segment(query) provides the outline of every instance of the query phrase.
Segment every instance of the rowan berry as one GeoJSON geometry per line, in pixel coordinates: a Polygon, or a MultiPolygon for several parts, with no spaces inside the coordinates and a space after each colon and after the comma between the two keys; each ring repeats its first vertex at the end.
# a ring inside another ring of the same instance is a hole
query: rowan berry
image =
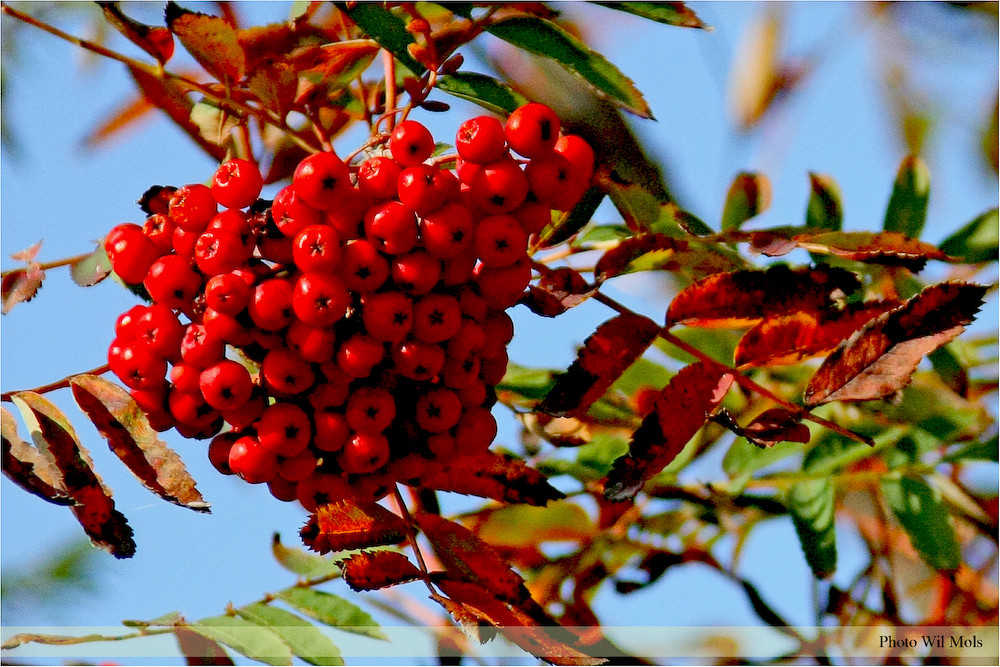
{"type": "Polygon", "coordinates": [[[230,424],[234,429],[239,430],[247,429],[253,425],[259,420],[267,406],[267,399],[263,391],[255,387],[249,400],[242,404],[234,408],[221,411],[224,421],[230,424]]]}
{"type": "Polygon", "coordinates": [[[312,444],[319,450],[325,452],[332,452],[341,451],[352,433],[345,416],[342,412],[316,411],[313,415],[315,433],[312,444]]]}
{"type": "Polygon", "coordinates": [[[292,502],[297,500],[298,496],[298,483],[287,479],[280,474],[276,474],[271,479],[267,480],[266,485],[271,496],[282,502],[292,502]]]}
{"type": "Polygon", "coordinates": [[[444,349],[439,344],[418,340],[406,340],[393,349],[392,358],[397,372],[404,377],[418,381],[425,381],[431,379],[440,373],[445,364],[446,358],[444,349]]]}
{"type": "Polygon", "coordinates": [[[170,253],[174,250],[173,241],[173,236],[176,225],[168,215],[164,214],[154,214],[147,218],[143,225],[142,230],[144,234],[153,244],[157,249],[161,255],[170,253]]]}
{"type": "Polygon", "coordinates": [[[205,368],[224,358],[225,342],[220,338],[210,335],[202,324],[193,323],[188,325],[180,345],[181,357],[185,363],[198,368],[205,368]]]}
{"type": "Polygon", "coordinates": [[[304,360],[313,363],[323,363],[333,359],[336,349],[336,334],[330,329],[323,327],[316,327],[296,319],[289,327],[285,336],[288,347],[304,360]]]}
{"type": "Polygon", "coordinates": [[[330,326],[344,317],[351,302],[351,297],[341,278],[334,274],[318,273],[302,273],[298,279],[292,292],[292,307],[297,318],[310,325],[319,327],[330,326]]]}
{"type": "Polygon", "coordinates": [[[363,304],[362,315],[362,320],[369,335],[374,339],[380,341],[396,342],[402,340],[411,329],[413,318],[413,305],[411,300],[402,293],[395,291],[389,291],[374,294],[366,298],[363,304]]]}
{"type": "Polygon", "coordinates": [[[429,391],[418,398],[416,405],[416,421],[420,428],[431,433],[439,433],[448,430],[457,424],[462,413],[462,406],[458,395],[450,389],[441,388],[429,391]]]}
{"type": "Polygon", "coordinates": [[[497,435],[497,424],[496,420],[490,411],[484,408],[469,408],[464,411],[455,428],[456,448],[463,453],[472,453],[487,450],[497,435]]]}
{"type": "Polygon", "coordinates": [[[249,400],[253,390],[253,382],[249,373],[245,367],[237,362],[227,359],[216,363],[203,370],[200,375],[200,390],[206,402],[214,408],[221,411],[234,409],[244,404],[249,400]]]}
{"type": "Polygon", "coordinates": [[[420,239],[425,250],[432,255],[441,259],[447,259],[456,255],[471,243],[473,231],[473,219],[467,208],[457,203],[451,202],[446,204],[434,211],[422,217],[419,223],[420,239]]]}
{"type": "Polygon", "coordinates": [[[325,273],[335,273],[340,265],[342,250],[341,243],[338,232],[331,227],[324,225],[315,225],[304,228],[295,236],[292,246],[293,259],[297,268],[304,272],[325,273]]]}
{"type": "Polygon", "coordinates": [[[402,169],[392,158],[385,156],[375,156],[364,161],[359,167],[357,174],[358,188],[362,194],[373,200],[382,200],[395,198],[397,194],[397,182],[402,169]]]}
{"type": "Polygon", "coordinates": [[[559,138],[560,122],[558,117],[553,110],[546,105],[538,103],[529,103],[515,110],[508,118],[505,125],[505,133],[507,142],[511,149],[527,158],[535,158],[550,154],[559,138]]]}
{"type": "Polygon", "coordinates": [[[202,369],[186,363],[176,363],[171,366],[169,374],[170,380],[175,390],[179,392],[188,393],[196,393],[200,391],[200,374],[202,369]]]}
{"type": "Polygon", "coordinates": [[[343,470],[348,473],[359,474],[370,473],[382,467],[388,462],[390,455],[389,441],[383,434],[366,432],[353,435],[345,444],[338,459],[343,470]]]}
{"type": "Polygon", "coordinates": [[[293,184],[300,197],[313,208],[326,210],[336,206],[342,193],[351,187],[349,167],[333,152],[322,152],[310,155],[302,160],[295,169],[293,177],[293,184]]]}
{"type": "Polygon", "coordinates": [[[362,294],[373,292],[383,285],[390,275],[390,267],[388,262],[379,252],[374,244],[363,238],[349,242],[343,249],[340,273],[345,285],[352,291],[362,294]]]}
{"type": "Polygon", "coordinates": [[[460,330],[462,323],[462,316],[459,302],[451,295],[432,293],[424,296],[414,303],[414,316],[413,333],[416,338],[423,341],[435,343],[444,341],[452,337],[460,330]]]}
{"type": "Polygon", "coordinates": [[[246,255],[249,259],[252,254],[256,244],[256,239],[248,217],[245,213],[237,209],[226,209],[215,215],[209,222],[205,231],[222,231],[237,235],[246,250],[246,255]]]}
{"type": "Polygon", "coordinates": [[[373,368],[382,361],[384,354],[383,345],[368,335],[362,334],[355,334],[342,343],[336,355],[336,361],[339,368],[348,375],[355,378],[360,378],[368,376],[373,368]]]}
{"type": "Polygon", "coordinates": [[[232,159],[222,164],[216,171],[213,176],[210,188],[215,201],[228,208],[237,209],[248,207],[258,199],[263,185],[263,178],[257,165],[252,162],[241,159],[232,159]]]}
{"type": "Polygon", "coordinates": [[[265,482],[273,478],[277,471],[277,455],[263,447],[257,437],[247,435],[237,439],[230,448],[228,462],[230,470],[249,483],[254,484],[265,482]]]}
{"type": "Polygon", "coordinates": [[[531,264],[527,256],[523,256],[514,263],[508,266],[497,268],[493,268],[482,265],[476,267],[475,276],[475,281],[480,294],[485,297],[496,307],[505,308],[512,306],[518,302],[531,279],[531,264]]]}
{"type": "Polygon", "coordinates": [[[528,237],[516,219],[508,215],[494,215],[482,219],[476,226],[474,232],[474,244],[478,255],[484,266],[492,268],[508,267],[526,256],[528,237]]]}
{"type": "Polygon", "coordinates": [[[366,213],[364,219],[364,229],[366,238],[374,244],[378,250],[392,255],[406,253],[415,247],[418,239],[418,225],[417,218],[413,211],[397,201],[390,201],[371,207],[366,213]]]}
{"type": "Polygon", "coordinates": [[[169,209],[169,215],[177,226],[189,232],[203,232],[210,220],[217,214],[218,206],[209,187],[202,184],[189,184],[177,189],[170,198],[169,209]]]}
{"type": "Polygon", "coordinates": [[[193,257],[195,245],[200,234],[198,231],[189,231],[179,227],[175,227],[172,236],[172,243],[174,251],[179,255],[189,258],[193,257]]]}
{"type": "Polygon", "coordinates": [[[566,158],[575,174],[577,179],[588,185],[593,175],[595,160],[595,155],[593,149],[587,141],[581,137],[569,134],[561,136],[556,143],[554,148],[555,152],[566,158]]]}
{"type": "Polygon", "coordinates": [[[455,178],[449,171],[428,165],[423,164],[406,168],[399,174],[397,188],[399,201],[417,214],[423,216],[441,207],[458,189],[458,184],[455,178]]]}
{"type": "Polygon", "coordinates": [[[109,351],[109,366],[112,372],[130,389],[151,389],[164,384],[167,368],[165,359],[153,352],[139,340],[112,345],[113,350],[109,351]]]}
{"type": "Polygon", "coordinates": [[[391,274],[394,284],[406,293],[412,296],[417,296],[428,293],[439,281],[441,274],[441,261],[420,249],[394,257],[391,264],[391,274]]]}
{"type": "Polygon", "coordinates": [[[315,376],[309,363],[290,351],[283,349],[275,349],[268,352],[263,359],[260,373],[263,384],[268,389],[279,394],[286,395],[301,394],[315,383],[315,376]]]}
{"type": "Polygon", "coordinates": [[[386,389],[379,387],[361,387],[351,394],[346,404],[345,415],[349,426],[356,432],[373,433],[380,433],[389,427],[396,415],[396,406],[393,397],[386,389]]]}
{"type": "Polygon", "coordinates": [[[479,116],[466,121],[460,126],[456,136],[456,148],[462,159],[472,163],[485,164],[499,160],[506,153],[506,138],[503,124],[495,118],[490,116],[479,116]]]}
{"type": "Polygon", "coordinates": [[[184,326],[170,308],[160,303],[154,303],[147,307],[139,314],[135,321],[134,335],[136,340],[143,342],[149,350],[165,359],[172,359],[178,355],[181,341],[185,332],[184,326]]]}
{"type": "Polygon", "coordinates": [[[194,252],[194,259],[200,271],[207,276],[211,276],[228,272],[240,266],[250,258],[252,251],[237,234],[217,229],[218,230],[207,230],[200,235],[196,242],[194,252]]]}
{"type": "Polygon", "coordinates": [[[272,203],[271,212],[272,218],[278,230],[286,237],[293,238],[304,228],[308,226],[322,224],[323,216],[321,212],[307,203],[292,184],[279,191],[272,203]]]}
{"type": "Polygon", "coordinates": [[[434,140],[429,130],[419,122],[411,120],[404,120],[396,125],[391,134],[388,146],[393,157],[398,164],[404,167],[414,166],[423,162],[430,157],[434,149],[434,140]]]}
{"type": "Polygon", "coordinates": [[[235,474],[229,466],[229,458],[231,449],[240,436],[232,432],[225,432],[214,437],[209,444],[208,449],[208,453],[209,461],[218,472],[225,475],[231,475],[235,474]]]}
{"type": "Polygon", "coordinates": [[[251,319],[256,326],[266,331],[277,331],[287,326],[291,323],[294,317],[294,312],[292,304],[293,288],[292,283],[283,278],[272,278],[262,282],[255,287],[248,303],[248,312],[251,319]]]}
{"type": "Polygon", "coordinates": [[[256,427],[258,439],[262,447],[274,454],[286,457],[291,457],[306,449],[312,437],[311,423],[307,414],[298,406],[292,403],[282,402],[277,402],[266,408],[256,427]]]}
{"type": "Polygon", "coordinates": [[[475,174],[470,184],[469,195],[479,209],[490,214],[503,213],[514,209],[524,201],[530,189],[528,179],[515,161],[509,158],[504,158],[484,166],[475,174]]]}
{"type": "Polygon", "coordinates": [[[132,223],[125,223],[114,228],[105,239],[104,246],[113,270],[127,284],[136,285],[142,283],[151,265],[163,254],[157,247],[143,232],[142,228],[132,223]]]}
{"type": "Polygon", "coordinates": [[[371,205],[371,200],[363,195],[357,189],[351,188],[344,191],[335,208],[323,211],[324,215],[324,222],[335,230],[343,241],[359,238],[363,235],[362,226],[364,215],[371,205]]]}
{"type": "Polygon", "coordinates": [[[204,291],[206,306],[218,312],[234,316],[241,312],[248,304],[252,291],[251,286],[237,270],[212,276],[206,283],[204,291]]]}
{"type": "MultiPolygon", "coordinates": [[[[307,448],[298,454],[279,460],[277,467],[277,471],[280,476],[286,480],[294,482],[300,481],[310,476],[316,469],[318,461],[317,457],[307,448]]],[[[295,499],[294,493],[290,499],[295,499]]]]}

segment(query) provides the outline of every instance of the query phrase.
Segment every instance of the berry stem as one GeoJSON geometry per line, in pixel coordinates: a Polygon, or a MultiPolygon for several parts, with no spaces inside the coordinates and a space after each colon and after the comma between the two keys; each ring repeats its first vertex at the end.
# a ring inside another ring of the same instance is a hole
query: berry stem
{"type": "Polygon", "coordinates": [[[429,580],[429,570],[421,550],[417,542],[417,536],[413,519],[399,490],[398,484],[393,484],[393,494],[394,500],[407,525],[407,537],[418,564],[419,568],[424,575],[423,580],[425,585],[432,594],[436,594],[429,580]]]}
{"type": "Polygon", "coordinates": [[[101,375],[106,373],[110,370],[109,365],[105,364],[91,370],[65,377],[57,381],[28,390],[21,390],[10,392],[5,392],[0,395],[0,402],[12,402],[12,395],[24,391],[31,391],[38,394],[44,394],[55,390],[69,387],[72,379],[81,375],[101,375]]]}
{"type": "MultiPolygon", "coordinates": [[[[395,109],[397,100],[397,96],[395,74],[395,64],[393,55],[387,49],[382,49],[381,54],[384,73],[384,79],[386,88],[384,105],[386,109],[395,109]]],[[[388,120],[387,132],[391,132],[394,126],[394,116],[390,114],[387,117],[388,111],[376,120],[374,128],[377,132],[379,123],[384,119],[388,120]]]]}
{"type": "MultiPolygon", "coordinates": [[[[91,256],[93,252],[82,253],[82,254],[38,264],[37,267],[41,270],[47,270],[70,265],[83,260],[91,256]]],[[[19,268],[5,270],[0,273],[0,278],[4,278],[10,274],[23,269],[25,267],[17,267],[19,268]]]]}

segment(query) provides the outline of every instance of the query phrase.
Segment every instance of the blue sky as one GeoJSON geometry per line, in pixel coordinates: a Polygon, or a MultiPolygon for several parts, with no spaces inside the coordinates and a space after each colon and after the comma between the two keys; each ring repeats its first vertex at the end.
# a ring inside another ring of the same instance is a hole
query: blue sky
{"type": "MultiPolygon", "coordinates": [[[[727,108],[728,77],[744,32],[768,7],[766,2],[689,3],[714,30],[707,32],[661,26],[599,8],[560,4],[569,15],[582,17],[589,42],[628,75],[645,95],[657,120],[632,123],[651,155],[669,164],[672,183],[686,208],[716,227],[728,185],[738,170],[763,170],[774,189],[772,207],[755,225],[799,224],[804,216],[811,172],[829,173],[842,187],[846,229],[878,229],[898,165],[906,152],[883,93],[879,67],[891,54],[863,3],[782,3],[779,8],[787,22],[784,52],[795,56],[817,54],[816,66],[802,86],[751,134],[734,131],[727,108]]],[[[14,266],[6,256],[43,238],[42,261],[83,253],[113,225],[142,219],[135,201],[149,185],[204,181],[215,166],[165,119],[152,119],[138,132],[91,151],[81,147],[82,137],[129,95],[129,82],[121,65],[96,62],[54,37],[26,29],[19,33],[16,51],[5,64],[5,126],[18,139],[19,155],[1,154],[0,242],[4,269],[14,266]]],[[[123,618],[150,618],[175,609],[192,618],[220,613],[227,602],[245,603],[293,582],[270,556],[270,538],[276,530],[291,544],[306,516],[298,506],[273,502],[264,489],[216,474],[204,455],[204,444],[165,433],[164,440],[181,454],[214,512],[206,517],[159,501],[130,477],[64,391],[50,397],[67,412],[136,533],[138,554],[127,562],[100,555],[99,590],[58,608],[23,609],[5,618],[5,625],[115,625],[123,618]]],[[[933,28],[940,14],[918,16],[906,34],[921,48],[912,69],[940,119],[925,149],[933,184],[925,239],[933,243],[997,203],[997,179],[977,157],[977,130],[986,120],[996,95],[997,49],[975,49],[959,40],[942,38],[933,28]]],[[[115,317],[137,299],[109,281],[85,290],[74,286],[64,270],[51,270],[38,297],[0,319],[0,385],[5,392],[35,386],[103,364],[115,317]]],[[[652,625],[740,625],[749,619],[745,603],[712,573],[694,566],[671,572],[659,586],[627,598],[600,594],[608,625],[629,624],[638,613],[652,625]]],[[[1,483],[2,551],[5,571],[26,567],[81,533],[69,512],[24,494],[5,478],[1,483]]],[[[808,574],[789,521],[773,521],[759,529],[742,560],[769,600],[793,622],[811,624],[809,585],[787,586],[785,581],[806,582],[808,574]]],[[[580,308],[554,320],[542,321],[519,308],[510,359],[528,365],[568,366],[584,337],[611,314],[597,306],[580,308]]],[[[656,319],[667,305],[639,279],[616,282],[617,296],[656,319]]],[[[459,102],[450,113],[425,119],[439,137],[448,137],[464,118],[479,112],[459,102]]],[[[269,20],[279,20],[289,9],[283,3],[259,3],[252,11],[269,20]]],[[[851,575],[850,535],[842,535],[841,573],[851,575]]],[[[58,19],[59,26],[81,36],[86,24],[74,19],[58,19]]],[[[943,23],[953,32],[971,29],[953,16],[943,23]]],[[[502,423],[501,440],[516,437],[509,420],[502,423]]]]}

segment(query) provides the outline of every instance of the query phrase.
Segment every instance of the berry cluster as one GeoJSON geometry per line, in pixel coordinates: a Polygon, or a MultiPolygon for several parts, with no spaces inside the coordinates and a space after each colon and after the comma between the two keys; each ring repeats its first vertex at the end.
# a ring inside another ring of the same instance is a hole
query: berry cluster
{"type": "Polygon", "coordinates": [[[297,165],[292,182],[270,201],[260,200],[263,178],[254,163],[234,158],[219,167],[210,183],[150,190],[141,202],[149,216],[144,225],[122,224],[110,231],[104,243],[114,271],[127,284],[144,287],[152,303],[133,307],[118,318],[108,363],[159,431],[173,427],[186,437],[211,439],[208,455],[216,468],[252,483],[267,483],[274,496],[312,508],[348,484],[379,494],[380,472],[392,459],[416,452],[439,460],[488,448],[496,435],[493,386],[504,376],[513,325],[505,310],[518,302],[531,277],[528,241],[550,221],[552,209],[570,209],[591,182],[594,156],[585,140],[561,133],[559,119],[547,106],[531,103],[515,111],[505,124],[488,115],[467,120],[457,132],[455,171],[429,161],[436,143],[427,128],[411,119],[396,124],[384,149],[354,167],[330,151],[311,155],[297,165]]]}

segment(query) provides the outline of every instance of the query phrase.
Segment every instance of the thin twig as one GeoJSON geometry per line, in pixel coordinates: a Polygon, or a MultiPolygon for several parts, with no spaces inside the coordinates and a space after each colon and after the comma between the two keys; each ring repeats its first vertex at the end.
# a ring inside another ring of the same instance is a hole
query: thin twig
{"type": "Polygon", "coordinates": [[[70,382],[73,378],[83,374],[92,375],[102,375],[110,370],[109,366],[106,364],[82,373],[71,375],[54,382],[31,389],[25,390],[19,390],[0,394],[0,401],[5,402],[12,402],[12,396],[23,391],[30,391],[39,394],[47,393],[56,390],[69,387],[70,382]]]}

